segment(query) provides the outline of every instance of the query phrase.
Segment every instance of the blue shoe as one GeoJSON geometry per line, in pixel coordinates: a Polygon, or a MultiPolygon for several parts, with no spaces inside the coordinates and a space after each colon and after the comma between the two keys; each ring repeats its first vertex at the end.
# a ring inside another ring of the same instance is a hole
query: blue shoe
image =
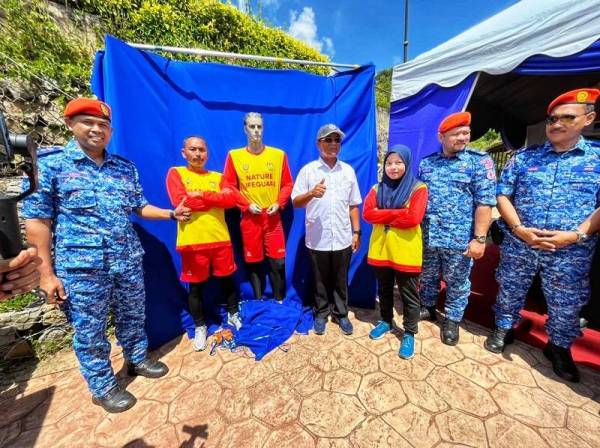
{"type": "Polygon", "coordinates": [[[404,359],[411,359],[414,355],[414,335],[409,333],[404,333],[401,343],[401,346],[399,352],[399,356],[404,359]]]}
{"type": "Polygon", "coordinates": [[[378,321],[375,327],[370,331],[369,336],[371,339],[376,340],[381,339],[385,334],[391,330],[391,328],[390,324],[382,320],[381,320],[379,321],[378,321]]]}
{"type": "Polygon", "coordinates": [[[316,318],[314,321],[314,330],[315,334],[319,335],[323,335],[325,332],[327,321],[326,319],[320,318],[316,318]]]}
{"type": "Polygon", "coordinates": [[[351,335],[353,332],[353,327],[351,323],[348,318],[344,317],[339,319],[339,325],[342,331],[345,335],[351,335]]]}

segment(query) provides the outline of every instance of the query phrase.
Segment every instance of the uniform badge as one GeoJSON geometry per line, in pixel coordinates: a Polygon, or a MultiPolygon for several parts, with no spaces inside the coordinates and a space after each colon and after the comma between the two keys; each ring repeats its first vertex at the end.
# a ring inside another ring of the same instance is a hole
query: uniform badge
{"type": "Polygon", "coordinates": [[[588,92],[586,91],[582,91],[577,93],[576,98],[577,102],[583,103],[587,101],[588,99],[588,92]]]}
{"type": "Polygon", "coordinates": [[[107,107],[103,104],[100,104],[100,108],[104,116],[108,117],[109,115],[109,111],[107,107]]]}
{"type": "Polygon", "coordinates": [[[274,167],[273,169],[273,163],[269,161],[269,162],[266,163],[267,170],[269,171],[273,171],[274,167]]]}
{"type": "Polygon", "coordinates": [[[242,169],[245,171],[248,171],[249,169],[249,164],[245,163],[242,165],[242,169]]]}
{"type": "Polygon", "coordinates": [[[214,190],[216,190],[217,186],[216,182],[214,181],[210,181],[209,184],[210,188],[214,190]]]}

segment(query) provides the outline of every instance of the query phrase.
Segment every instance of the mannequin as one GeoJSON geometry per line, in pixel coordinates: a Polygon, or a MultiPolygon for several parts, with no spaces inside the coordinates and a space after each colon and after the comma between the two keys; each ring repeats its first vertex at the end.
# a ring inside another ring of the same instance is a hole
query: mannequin
{"type": "Polygon", "coordinates": [[[263,133],[264,129],[262,116],[256,112],[249,112],[244,118],[244,129],[247,139],[246,147],[231,150],[227,157],[224,172],[224,184],[240,191],[238,206],[242,212],[241,229],[246,267],[255,298],[261,300],[265,289],[265,280],[262,268],[265,258],[269,266],[269,277],[273,291],[274,298],[280,301],[285,297],[286,286],[285,275],[285,238],[281,221],[281,212],[289,199],[293,184],[286,153],[283,150],[265,145],[263,141],[263,133]]]}

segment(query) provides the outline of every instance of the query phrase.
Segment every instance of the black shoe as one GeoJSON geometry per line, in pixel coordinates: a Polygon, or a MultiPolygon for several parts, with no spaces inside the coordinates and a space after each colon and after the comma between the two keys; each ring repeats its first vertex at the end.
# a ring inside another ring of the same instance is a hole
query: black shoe
{"type": "Polygon", "coordinates": [[[91,399],[93,403],[100,406],[109,413],[118,413],[126,411],[135,405],[137,401],[134,395],[117,385],[110,390],[105,396],[100,398],[95,396],[91,399]]]}
{"type": "Polygon", "coordinates": [[[444,344],[453,346],[457,344],[459,340],[459,322],[451,320],[447,318],[443,322],[441,334],[441,339],[444,344]]]}
{"type": "Polygon", "coordinates": [[[167,366],[163,363],[159,361],[147,358],[137,364],[127,363],[127,369],[128,375],[133,376],[143,376],[149,378],[159,378],[167,374],[169,370],[167,366]]]}
{"type": "Polygon", "coordinates": [[[544,349],[543,354],[552,362],[553,370],[557,376],[567,381],[577,383],[580,379],[578,370],[573,360],[570,349],[557,346],[549,342],[544,349]]]}
{"type": "Polygon", "coordinates": [[[422,320],[433,321],[433,322],[437,321],[437,317],[436,308],[435,306],[429,307],[427,307],[421,306],[420,311],[420,317],[419,315],[420,320],[422,320]]]}
{"type": "Polygon", "coordinates": [[[506,346],[514,342],[514,333],[512,328],[507,330],[502,328],[496,327],[491,335],[486,339],[484,343],[484,347],[489,351],[496,353],[502,353],[506,346]]]}

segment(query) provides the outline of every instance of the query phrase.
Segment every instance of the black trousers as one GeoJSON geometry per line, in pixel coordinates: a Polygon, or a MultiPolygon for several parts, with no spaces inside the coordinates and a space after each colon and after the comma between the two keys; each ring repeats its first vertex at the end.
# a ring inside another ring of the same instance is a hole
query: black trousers
{"type": "Polygon", "coordinates": [[[405,331],[414,334],[418,333],[418,325],[420,310],[420,297],[418,291],[418,286],[419,274],[400,272],[388,267],[375,267],[375,273],[378,284],[378,293],[380,305],[381,320],[391,324],[393,319],[394,289],[394,283],[397,282],[403,304],[403,326],[405,331]]]}
{"type": "Polygon", "coordinates": [[[309,249],[310,256],[312,261],[315,283],[315,290],[314,294],[315,304],[315,318],[327,318],[330,314],[336,319],[347,317],[348,313],[348,275],[349,265],[353,250],[349,247],[344,249],[335,251],[322,251],[309,249]]]}
{"type": "MultiPolygon", "coordinates": [[[[205,317],[203,307],[203,290],[206,282],[200,282],[198,283],[190,283],[190,288],[188,296],[188,306],[196,327],[205,325],[205,317]]],[[[216,277],[220,280],[221,296],[225,300],[227,311],[232,314],[238,312],[239,294],[238,290],[234,281],[233,275],[222,277],[216,277]]]]}
{"type": "MultiPolygon", "coordinates": [[[[285,298],[286,292],[286,287],[285,258],[274,259],[269,257],[266,257],[269,267],[268,273],[274,298],[279,301],[281,301],[285,298]]],[[[257,262],[255,263],[246,263],[246,269],[248,273],[249,281],[252,287],[255,299],[262,299],[266,286],[266,281],[263,269],[263,262],[257,262]]]]}

